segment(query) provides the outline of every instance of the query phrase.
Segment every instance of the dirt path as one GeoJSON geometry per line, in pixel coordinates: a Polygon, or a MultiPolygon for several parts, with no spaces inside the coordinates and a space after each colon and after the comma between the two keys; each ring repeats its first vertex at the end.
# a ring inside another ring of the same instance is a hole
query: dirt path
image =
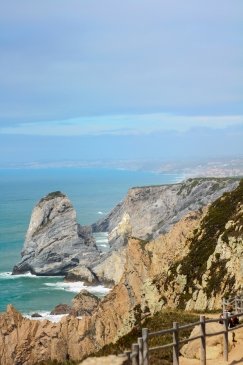
{"type": "MultiPolygon", "coordinates": [[[[230,361],[226,362],[223,360],[223,356],[220,358],[211,360],[207,360],[207,365],[243,365],[243,328],[241,328],[235,331],[235,337],[236,341],[232,349],[229,353],[229,360],[230,361]]],[[[200,360],[183,358],[184,357],[180,357],[180,365],[200,365],[200,360]]],[[[217,315],[211,314],[213,315],[205,315],[209,318],[217,318],[217,315]]]]}
{"type": "MultiPolygon", "coordinates": [[[[230,361],[226,362],[221,359],[219,359],[207,360],[207,365],[243,365],[243,341],[239,341],[232,350],[229,355],[229,360],[230,361]]],[[[192,359],[188,359],[181,357],[180,358],[180,365],[200,365],[200,360],[192,359]]]]}

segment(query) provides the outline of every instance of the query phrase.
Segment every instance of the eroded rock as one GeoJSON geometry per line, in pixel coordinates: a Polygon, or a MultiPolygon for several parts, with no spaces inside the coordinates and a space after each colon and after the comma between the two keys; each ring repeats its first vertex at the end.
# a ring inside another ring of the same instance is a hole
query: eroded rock
{"type": "Polygon", "coordinates": [[[88,315],[92,314],[96,308],[97,308],[100,301],[100,299],[96,296],[86,290],[82,290],[79,294],[76,295],[72,301],[72,309],[76,314],[77,316],[88,315]]]}
{"type": "Polygon", "coordinates": [[[41,199],[33,210],[22,253],[22,261],[13,268],[13,274],[17,274],[24,273],[29,271],[34,274],[39,275],[64,275],[71,269],[79,265],[87,266],[99,258],[99,252],[96,246],[89,227],[82,227],[78,225],[76,218],[76,213],[69,199],[62,192],[54,192],[41,199]]]}

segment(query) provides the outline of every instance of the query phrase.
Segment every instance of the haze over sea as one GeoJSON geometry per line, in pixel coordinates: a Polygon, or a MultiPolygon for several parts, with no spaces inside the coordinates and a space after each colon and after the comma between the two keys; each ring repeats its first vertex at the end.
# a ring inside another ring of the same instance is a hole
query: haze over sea
{"type": "MultiPolygon", "coordinates": [[[[20,260],[20,253],[23,246],[25,234],[27,230],[32,210],[39,200],[50,192],[59,190],[67,194],[76,209],[78,221],[81,225],[91,224],[110,211],[118,202],[122,200],[130,187],[137,186],[162,184],[180,181],[183,177],[176,174],[157,174],[149,172],[108,169],[78,168],[53,169],[0,169],[0,294],[0,311],[5,311],[7,304],[11,303],[19,310],[24,313],[38,312],[43,313],[49,312],[59,303],[69,303],[75,294],[82,289],[82,283],[64,283],[61,277],[38,277],[27,275],[11,276],[10,274],[15,263],[20,260]]],[[[105,250],[106,234],[97,234],[96,240],[101,249],[105,250]]],[[[99,295],[105,294],[106,289],[100,286],[88,289],[99,295]]]]}

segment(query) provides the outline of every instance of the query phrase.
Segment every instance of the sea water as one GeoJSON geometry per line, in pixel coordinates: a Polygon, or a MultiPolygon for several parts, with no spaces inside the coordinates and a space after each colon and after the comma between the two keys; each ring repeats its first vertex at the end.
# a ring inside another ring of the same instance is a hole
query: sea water
{"type": "MultiPolygon", "coordinates": [[[[46,315],[59,303],[70,304],[75,294],[85,287],[82,282],[74,283],[65,283],[62,277],[39,277],[29,274],[12,276],[11,272],[14,265],[20,261],[22,249],[32,210],[41,198],[51,192],[60,190],[67,195],[76,209],[78,222],[82,225],[90,224],[95,222],[106,214],[119,202],[124,198],[128,189],[134,186],[154,185],[178,182],[183,177],[175,174],[159,174],[147,172],[109,169],[74,168],[56,169],[0,169],[0,312],[6,310],[6,305],[10,303],[23,313],[28,314],[35,312],[46,315]]],[[[108,250],[107,233],[96,233],[95,238],[98,246],[104,251],[108,250]]],[[[95,294],[101,296],[107,293],[109,289],[98,286],[86,288],[95,294]]]]}

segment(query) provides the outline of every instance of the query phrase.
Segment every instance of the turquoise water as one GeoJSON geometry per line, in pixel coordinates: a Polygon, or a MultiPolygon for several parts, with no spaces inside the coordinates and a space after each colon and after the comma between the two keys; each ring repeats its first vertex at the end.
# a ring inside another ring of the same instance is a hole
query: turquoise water
{"type": "MultiPolygon", "coordinates": [[[[170,174],[156,174],[147,172],[103,169],[69,168],[71,169],[0,169],[0,311],[5,311],[7,303],[12,303],[16,308],[25,313],[46,311],[50,311],[54,306],[60,303],[69,303],[74,296],[74,292],[78,292],[82,286],[72,285],[67,286],[60,277],[41,277],[21,276],[13,277],[9,275],[15,263],[20,260],[20,253],[22,248],[32,209],[39,199],[50,192],[59,190],[67,194],[76,209],[79,223],[83,225],[93,223],[111,210],[123,198],[130,187],[148,185],[170,183],[180,180],[181,176],[170,174]]],[[[99,287],[91,289],[97,294],[102,294],[104,290],[99,287]]],[[[104,237],[100,236],[100,241],[104,243],[104,237]]]]}

